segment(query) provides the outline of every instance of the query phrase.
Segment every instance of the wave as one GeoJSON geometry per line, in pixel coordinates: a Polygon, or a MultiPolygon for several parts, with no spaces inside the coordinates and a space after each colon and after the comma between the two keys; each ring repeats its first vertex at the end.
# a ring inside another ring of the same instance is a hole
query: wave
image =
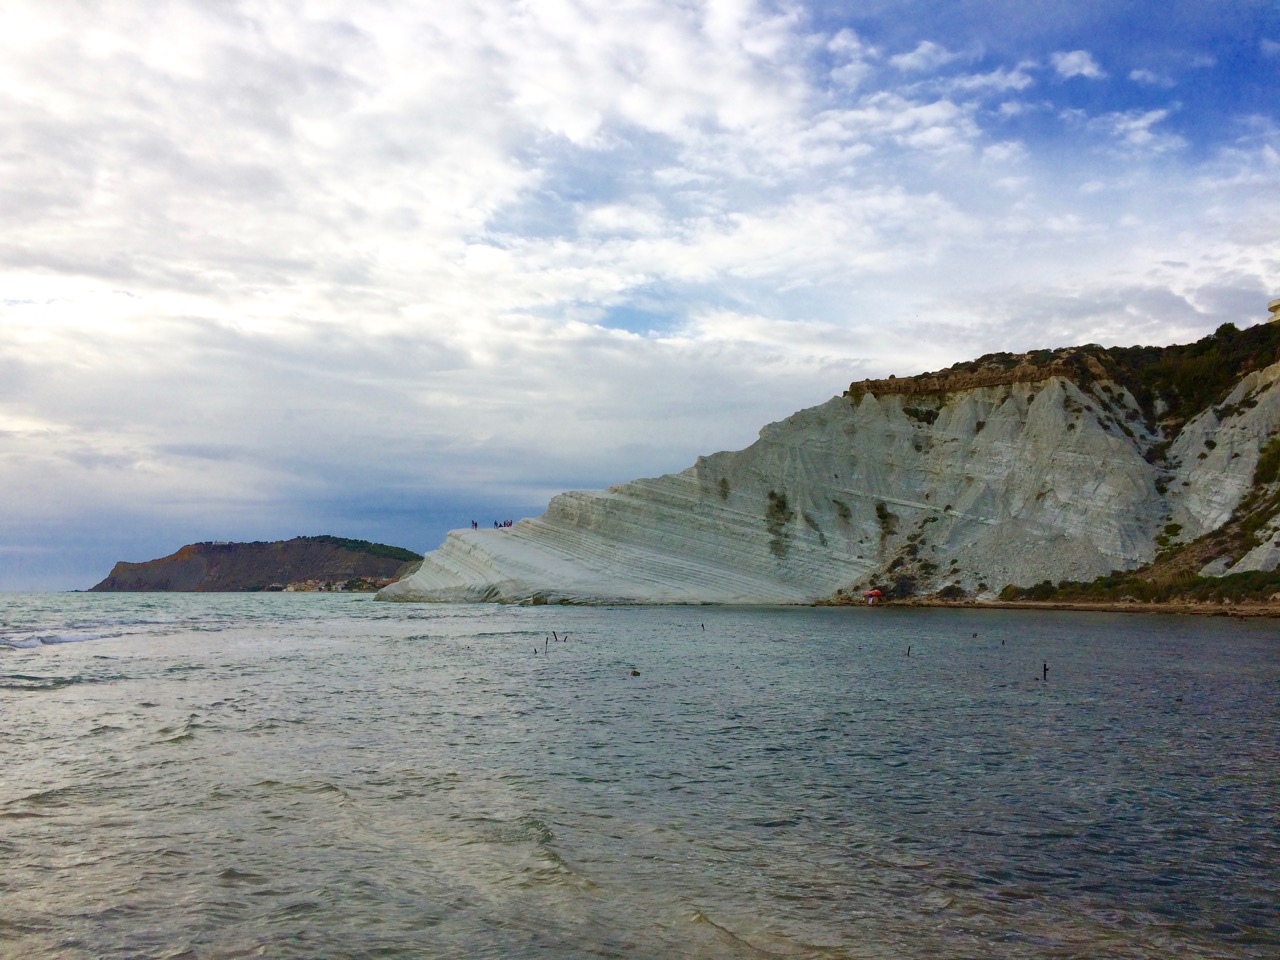
{"type": "Polygon", "coordinates": [[[45,646],[89,642],[97,640],[115,638],[125,635],[122,631],[117,630],[109,632],[89,631],[20,633],[0,636],[0,647],[7,647],[11,649],[33,649],[45,646]]]}
{"type": "Polygon", "coordinates": [[[77,675],[61,677],[53,676],[48,677],[24,674],[0,674],[0,690],[13,690],[32,691],[53,690],[75,685],[108,682],[124,678],[118,676],[89,676],[77,675]]]}

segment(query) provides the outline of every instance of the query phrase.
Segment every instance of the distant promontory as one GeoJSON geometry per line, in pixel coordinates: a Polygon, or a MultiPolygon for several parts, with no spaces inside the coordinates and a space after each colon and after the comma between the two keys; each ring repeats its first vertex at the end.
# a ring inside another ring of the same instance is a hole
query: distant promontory
{"type": "Polygon", "coordinates": [[[90,589],[94,592],[242,592],[265,591],[372,591],[397,580],[421,561],[421,556],[407,549],[359,540],[328,536],[312,536],[272,542],[204,542],[185,545],[170,556],[139,563],[119,561],[106,578],[90,589]]]}

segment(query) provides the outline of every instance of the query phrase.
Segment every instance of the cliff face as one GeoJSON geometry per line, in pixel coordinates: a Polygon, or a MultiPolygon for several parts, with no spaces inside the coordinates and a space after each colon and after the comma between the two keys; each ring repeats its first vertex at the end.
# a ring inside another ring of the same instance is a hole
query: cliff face
{"type": "Polygon", "coordinates": [[[184,546],[170,556],[142,563],[118,562],[105,579],[90,589],[99,592],[128,591],[228,592],[284,589],[287,584],[305,581],[344,582],[360,579],[387,580],[410,560],[417,561],[417,555],[401,548],[324,536],[296,538],[288,541],[240,543],[200,543],[184,546]]]}
{"type": "MultiPolygon", "coordinates": [[[[504,530],[454,531],[414,574],[379,593],[391,600],[794,603],[818,600],[875,586],[900,595],[957,587],[967,593],[993,595],[1009,584],[1088,579],[1151,562],[1159,551],[1222,526],[1253,488],[1260,450],[1280,423],[1280,363],[1249,373],[1217,404],[1186,418],[1188,388],[1159,395],[1159,371],[1132,379],[1145,404],[1116,375],[1137,369],[1127,354],[1117,361],[1100,348],[1080,348],[1036,363],[1026,357],[916,378],[856,383],[845,395],[766,427],[752,447],[701,458],[685,472],[623,484],[601,492],[572,492],[553,498],[545,514],[504,530]],[[1160,422],[1173,406],[1181,415],[1160,422]]],[[[1280,556],[1280,533],[1254,549],[1246,559],[1223,557],[1223,571],[1236,562],[1270,564],[1280,556]]]]}

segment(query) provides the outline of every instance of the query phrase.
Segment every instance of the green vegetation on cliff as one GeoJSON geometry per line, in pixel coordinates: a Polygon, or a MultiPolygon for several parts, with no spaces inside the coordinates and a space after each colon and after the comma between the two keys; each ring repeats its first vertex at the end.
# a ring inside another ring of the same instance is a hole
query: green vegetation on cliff
{"type": "Polygon", "coordinates": [[[327,543],[340,548],[377,557],[383,557],[404,562],[421,560],[421,555],[408,549],[364,540],[344,538],[326,535],[310,537],[301,537],[296,539],[308,542],[327,543]]]}
{"type": "MultiPolygon", "coordinates": [[[[1004,352],[990,354],[934,372],[908,377],[853,383],[849,392],[856,401],[864,392],[918,394],[943,393],[972,386],[1035,381],[1051,375],[1066,376],[1084,387],[1100,380],[1111,380],[1127,388],[1142,407],[1150,426],[1176,430],[1189,418],[1207,407],[1221,403],[1243,376],[1280,360],[1280,324],[1264,323],[1241,330],[1229,322],[1195,343],[1165,346],[1103,347],[1097,344],[1053,349],[1040,349],[1019,354],[1004,352]]],[[[913,406],[906,412],[915,418],[927,418],[932,411],[913,406]]]]}
{"type": "Polygon", "coordinates": [[[1168,603],[1173,602],[1218,603],[1264,602],[1280,591],[1280,571],[1251,571],[1217,577],[1202,577],[1192,573],[1166,578],[1151,578],[1142,571],[1114,573],[1087,583],[1064,581],[1057,584],[1047,581],[1024,588],[1008,586],[1000,594],[1000,599],[1005,601],[1112,602],[1168,603]]]}
{"type": "Polygon", "coordinates": [[[1182,422],[1209,406],[1221,403],[1243,376],[1280,360],[1280,324],[1260,324],[1241,331],[1231,324],[1224,324],[1213,334],[1191,344],[1160,347],[1097,348],[1100,362],[1116,380],[1127,387],[1150,416],[1156,412],[1158,403],[1164,406],[1159,418],[1182,422]]]}

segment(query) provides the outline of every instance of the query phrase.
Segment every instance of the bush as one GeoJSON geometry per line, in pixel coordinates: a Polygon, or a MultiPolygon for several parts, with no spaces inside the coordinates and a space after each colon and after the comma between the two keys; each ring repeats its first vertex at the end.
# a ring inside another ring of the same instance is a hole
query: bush
{"type": "Polygon", "coordinates": [[[875,511],[883,533],[886,535],[891,535],[895,533],[897,529],[898,516],[889,510],[887,506],[882,500],[876,503],[875,511]]]}
{"type": "Polygon", "coordinates": [[[915,577],[908,575],[902,575],[892,581],[884,592],[885,597],[889,599],[903,599],[914,595],[917,591],[917,581],[915,577]]]}
{"type": "Polygon", "coordinates": [[[1191,572],[1162,581],[1152,581],[1133,573],[1113,573],[1088,582],[1063,582],[1054,587],[1048,580],[1025,589],[1007,585],[1000,593],[1000,600],[1042,600],[1110,602],[1135,601],[1146,603],[1171,602],[1263,602],[1280,590],[1280,572],[1251,571],[1219,577],[1201,577],[1191,572]]]}
{"type": "Polygon", "coordinates": [[[403,548],[363,540],[344,538],[334,536],[322,535],[321,536],[301,537],[302,541],[329,544],[339,548],[375,556],[405,561],[409,561],[422,559],[422,555],[403,548]]]}
{"type": "Polygon", "coordinates": [[[1269,484],[1275,481],[1280,470],[1280,437],[1271,438],[1261,449],[1258,462],[1255,469],[1253,481],[1254,486],[1269,484]]]}
{"type": "Polygon", "coordinates": [[[904,414],[916,421],[931,425],[935,422],[939,414],[939,410],[915,407],[904,407],[904,414]]]}

